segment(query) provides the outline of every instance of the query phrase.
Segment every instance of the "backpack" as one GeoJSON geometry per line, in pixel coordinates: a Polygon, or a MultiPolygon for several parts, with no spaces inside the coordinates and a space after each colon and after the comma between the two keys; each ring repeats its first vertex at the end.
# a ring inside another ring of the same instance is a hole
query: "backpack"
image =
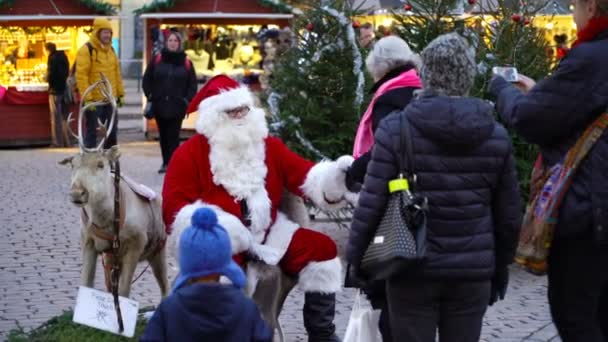
{"type": "MultiPolygon", "coordinates": [[[[64,99],[67,104],[77,104],[80,100],[80,95],[77,87],[76,80],[76,61],[75,61],[70,69],[69,74],[66,81],[66,89],[64,99]]],[[[89,55],[92,60],[92,56],[94,48],[90,41],[85,43],[89,51],[89,55]]]]}

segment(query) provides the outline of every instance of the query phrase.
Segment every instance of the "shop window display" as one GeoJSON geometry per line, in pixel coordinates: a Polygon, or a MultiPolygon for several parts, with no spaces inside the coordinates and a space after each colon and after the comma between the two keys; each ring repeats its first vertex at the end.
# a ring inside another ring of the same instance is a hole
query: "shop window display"
{"type": "Polygon", "coordinates": [[[0,85],[5,87],[14,86],[20,91],[45,91],[48,87],[46,82],[47,58],[44,49],[45,43],[50,42],[55,43],[58,50],[63,50],[68,57],[70,64],[74,61],[78,48],[88,40],[88,33],[91,27],[1,27],[0,32],[0,85]]]}
{"type": "Polygon", "coordinates": [[[152,29],[153,49],[153,55],[159,52],[162,48],[166,34],[161,34],[170,30],[179,31],[185,39],[183,48],[190,59],[196,71],[198,78],[203,81],[217,74],[227,74],[247,84],[259,83],[259,76],[263,73],[262,62],[262,53],[258,39],[260,31],[268,28],[257,25],[233,25],[194,24],[190,25],[163,25],[152,29]]]}

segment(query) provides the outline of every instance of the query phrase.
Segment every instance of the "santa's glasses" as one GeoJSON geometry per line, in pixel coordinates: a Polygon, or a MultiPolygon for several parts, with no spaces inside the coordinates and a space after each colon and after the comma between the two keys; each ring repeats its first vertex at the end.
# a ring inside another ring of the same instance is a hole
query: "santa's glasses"
{"type": "Polygon", "coordinates": [[[227,110],[224,112],[231,118],[236,119],[241,118],[245,116],[249,113],[250,109],[248,106],[242,106],[227,110]]]}

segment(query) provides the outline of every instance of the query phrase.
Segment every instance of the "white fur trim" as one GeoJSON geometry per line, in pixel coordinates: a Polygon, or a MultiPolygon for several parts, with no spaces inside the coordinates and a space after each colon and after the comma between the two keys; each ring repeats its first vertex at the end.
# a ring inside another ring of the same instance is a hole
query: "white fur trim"
{"type": "Polygon", "coordinates": [[[267,231],[271,222],[271,202],[268,194],[266,188],[263,187],[258,190],[253,192],[251,196],[246,199],[247,204],[250,212],[251,226],[250,228],[254,238],[257,243],[261,243],[263,241],[267,231]]]}
{"type": "Polygon", "coordinates": [[[319,262],[311,262],[299,272],[299,280],[298,284],[301,290],[305,292],[336,293],[342,289],[342,264],[339,258],[337,257],[330,260],[319,262]]]}
{"type": "Polygon", "coordinates": [[[278,212],[277,217],[268,234],[265,244],[274,248],[279,252],[281,259],[286,252],[295,232],[300,228],[300,225],[289,220],[285,214],[278,212]]]}
{"type": "Polygon", "coordinates": [[[172,228],[172,233],[169,238],[169,250],[178,261],[179,254],[178,249],[180,236],[187,227],[191,226],[191,217],[197,209],[205,207],[212,209],[216,214],[218,218],[218,223],[228,232],[231,243],[232,253],[235,254],[248,250],[252,247],[252,237],[249,231],[236,216],[226,212],[217,206],[207,204],[199,200],[194,203],[185,206],[178,212],[174,221],[171,226],[172,228]]]}
{"type": "Polygon", "coordinates": [[[311,199],[319,208],[326,210],[336,210],[345,207],[348,203],[345,196],[348,191],[345,184],[346,172],[354,160],[351,156],[343,156],[334,161],[322,161],[316,164],[309,172],[304,183],[301,188],[305,195],[311,199]],[[341,201],[334,204],[328,203],[325,198],[331,201],[341,201]]]}
{"type": "Polygon", "coordinates": [[[217,124],[221,121],[223,112],[240,106],[248,106],[253,109],[255,103],[253,94],[251,92],[245,85],[238,88],[222,91],[217,95],[209,97],[201,102],[198,109],[199,116],[195,126],[197,132],[206,136],[209,136],[217,126],[217,124]]]}

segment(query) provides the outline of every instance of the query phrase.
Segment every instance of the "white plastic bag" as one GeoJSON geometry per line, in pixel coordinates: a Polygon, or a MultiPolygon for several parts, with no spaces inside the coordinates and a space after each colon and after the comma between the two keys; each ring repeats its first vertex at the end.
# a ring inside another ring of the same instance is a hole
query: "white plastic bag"
{"type": "Polygon", "coordinates": [[[381,340],[378,325],[380,313],[380,310],[374,310],[371,306],[365,307],[361,304],[364,300],[363,295],[359,290],[356,295],[354,303],[344,337],[343,342],[372,342],[381,340]]]}

